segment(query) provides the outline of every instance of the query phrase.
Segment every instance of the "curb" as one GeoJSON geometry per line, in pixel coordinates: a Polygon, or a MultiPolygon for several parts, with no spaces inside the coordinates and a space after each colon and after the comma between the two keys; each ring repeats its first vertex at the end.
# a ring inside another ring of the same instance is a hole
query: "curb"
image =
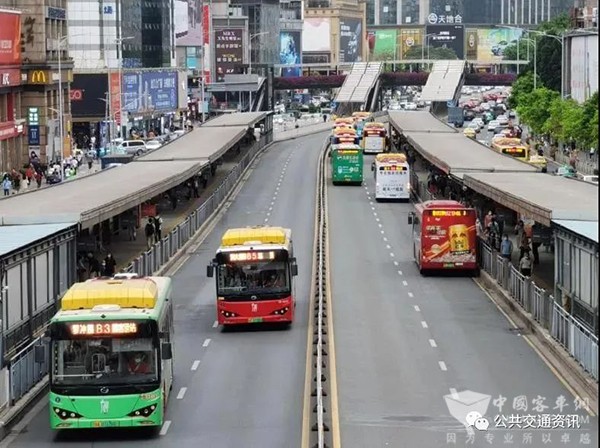
{"type": "Polygon", "coordinates": [[[40,382],[39,382],[18,401],[18,404],[8,409],[4,415],[4,417],[0,422],[0,441],[6,438],[11,433],[12,429],[41,399],[49,390],[49,376],[45,375],[40,382]]]}
{"type": "Polygon", "coordinates": [[[556,370],[576,395],[589,398],[589,405],[591,410],[598,409],[598,385],[595,381],[579,364],[575,359],[571,357],[559,343],[553,339],[549,332],[544,328],[505,291],[496,282],[487,272],[481,269],[479,279],[472,279],[475,283],[488,293],[493,302],[508,316],[512,319],[519,328],[523,329],[540,357],[550,366],[551,370],[556,370]]]}

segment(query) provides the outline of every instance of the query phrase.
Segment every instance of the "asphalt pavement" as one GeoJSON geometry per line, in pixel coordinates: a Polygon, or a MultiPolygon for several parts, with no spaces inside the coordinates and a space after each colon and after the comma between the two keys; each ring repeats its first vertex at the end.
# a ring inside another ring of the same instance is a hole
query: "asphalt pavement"
{"type": "Polygon", "coordinates": [[[300,445],[301,437],[309,295],[311,276],[316,170],[319,152],[327,134],[321,133],[274,145],[265,153],[222,219],[173,276],[175,311],[175,383],[167,410],[166,422],[160,435],[146,439],[137,431],[93,431],[53,433],[48,427],[48,409],[45,405],[24,428],[9,447],[68,447],[127,446],[195,448],[200,447],[228,448],[255,447],[294,448],[300,445]],[[295,289],[297,301],[296,320],[290,329],[254,327],[225,332],[216,327],[215,294],[214,279],[205,278],[206,266],[214,256],[222,235],[227,228],[260,224],[281,225],[292,229],[299,270],[295,289]]]}
{"type": "Polygon", "coordinates": [[[574,397],[528,344],[520,330],[515,330],[471,278],[459,277],[421,277],[413,260],[412,233],[406,219],[413,206],[405,203],[376,203],[373,197],[374,182],[370,168],[371,157],[365,157],[365,185],[360,187],[329,185],[328,192],[333,313],[342,447],[347,448],[383,447],[435,448],[451,445],[462,446],[467,443],[466,428],[452,417],[444,397],[462,399],[465,389],[490,396],[492,400],[501,396],[507,398],[501,413],[491,400],[485,414],[491,424],[487,432],[475,430],[472,446],[505,446],[511,438],[513,446],[582,446],[579,438],[591,436],[592,445],[597,445],[597,418],[592,418],[579,429],[496,429],[494,419],[496,415],[527,414],[539,415],[532,400],[543,396],[547,414],[564,415],[573,413],[588,417],[586,412],[574,410],[574,397]],[[528,411],[513,410],[513,399],[523,394],[528,401],[528,411]],[[568,405],[561,411],[552,409],[559,396],[564,396],[568,405]],[[531,432],[531,444],[522,440],[531,432]],[[542,442],[549,435],[551,442],[542,442]],[[447,442],[455,437],[456,443],[447,442]]]}

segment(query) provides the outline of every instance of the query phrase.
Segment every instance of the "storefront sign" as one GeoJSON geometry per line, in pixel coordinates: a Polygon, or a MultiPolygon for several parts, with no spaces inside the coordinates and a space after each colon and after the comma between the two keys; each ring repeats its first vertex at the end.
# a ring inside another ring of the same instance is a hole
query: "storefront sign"
{"type": "Polygon", "coordinates": [[[28,110],[28,117],[27,117],[29,126],[30,125],[39,125],[39,108],[37,107],[29,107],[28,110]]]}
{"type": "Polygon", "coordinates": [[[28,72],[28,82],[31,84],[38,84],[43,85],[48,84],[51,80],[50,72],[42,70],[33,70],[28,72]]]}
{"type": "Polygon", "coordinates": [[[46,10],[46,18],[50,19],[65,20],[66,20],[66,10],[62,8],[52,7],[47,7],[46,10]]]}
{"type": "Polygon", "coordinates": [[[8,121],[10,122],[6,122],[0,123],[0,140],[3,140],[11,138],[18,136],[20,132],[16,125],[14,121],[8,121]]]}
{"type": "Polygon", "coordinates": [[[19,69],[0,69],[0,87],[16,86],[21,84],[21,73],[19,69]]]}
{"type": "Polygon", "coordinates": [[[241,66],[243,63],[243,55],[244,51],[243,44],[243,29],[235,28],[237,29],[219,29],[215,30],[215,54],[216,80],[220,82],[224,81],[224,76],[228,74],[240,73],[241,66]]]}
{"type": "Polygon", "coordinates": [[[110,107],[112,115],[117,125],[121,125],[121,109],[122,105],[120,96],[121,92],[121,81],[119,73],[110,73],[109,78],[109,89],[111,97],[110,103],[110,107]]]}
{"type": "Polygon", "coordinates": [[[0,65],[18,65],[21,61],[21,14],[16,11],[4,10],[0,12],[0,65]]]}
{"type": "Polygon", "coordinates": [[[82,101],[83,99],[83,90],[81,89],[71,89],[70,93],[70,97],[71,101],[82,101]]]}
{"type": "Polygon", "coordinates": [[[428,17],[428,22],[431,24],[462,24],[462,16],[457,14],[458,15],[439,15],[434,13],[430,13],[428,17]]]}
{"type": "Polygon", "coordinates": [[[40,145],[40,130],[39,125],[31,125],[29,126],[28,127],[28,144],[31,145],[40,145]]]}

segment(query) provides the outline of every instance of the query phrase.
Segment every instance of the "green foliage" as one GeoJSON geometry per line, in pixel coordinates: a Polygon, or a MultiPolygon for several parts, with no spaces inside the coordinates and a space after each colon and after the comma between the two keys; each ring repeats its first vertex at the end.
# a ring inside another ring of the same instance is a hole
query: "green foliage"
{"type": "Polygon", "coordinates": [[[584,119],[584,109],[572,99],[564,100],[557,96],[550,105],[548,118],[542,127],[543,132],[551,136],[556,140],[566,142],[572,139],[577,141],[581,139],[582,135],[582,127],[584,119]]]}
{"type": "MultiPolygon", "coordinates": [[[[508,100],[508,106],[513,109],[515,109],[518,107],[524,96],[530,93],[534,90],[534,78],[533,73],[528,72],[519,76],[514,84],[513,83],[511,94],[508,100]]],[[[538,78],[537,87],[541,87],[542,85],[541,81],[538,78]]]]}
{"type": "MultiPolygon", "coordinates": [[[[532,41],[525,39],[520,39],[517,44],[512,44],[506,47],[503,52],[503,59],[513,61],[527,61],[530,62],[526,65],[519,64],[519,74],[524,73],[533,69],[533,65],[534,49],[532,41]]],[[[517,72],[517,65],[511,65],[508,69],[512,72],[517,72]]]]}
{"type": "Polygon", "coordinates": [[[442,48],[430,46],[428,50],[426,47],[417,46],[419,47],[412,47],[408,50],[406,54],[405,59],[421,59],[423,55],[425,59],[438,60],[454,60],[458,59],[458,58],[454,50],[447,48],[442,48]]]}
{"type": "Polygon", "coordinates": [[[545,122],[550,118],[550,108],[553,102],[560,95],[555,91],[542,87],[523,95],[517,106],[517,112],[523,121],[537,134],[543,133],[545,122]]]}

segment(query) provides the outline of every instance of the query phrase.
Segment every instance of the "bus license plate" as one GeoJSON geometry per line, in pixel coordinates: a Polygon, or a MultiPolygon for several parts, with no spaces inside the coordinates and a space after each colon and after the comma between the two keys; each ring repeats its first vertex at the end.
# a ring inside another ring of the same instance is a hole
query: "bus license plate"
{"type": "Polygon", "coordinates": [[[259,317],[255,318],[249,318],[248,322],[251,323],[259,323],[263,322],[263,318],[262,317],[259,317]]]}
{"type": "Polygon", "coordinates": [[[118,426],[116,422],[108,420],[103,420],[105,421],[94,421],[92,425],[94,428],[109,427],[113,427],[118,426]]]}

